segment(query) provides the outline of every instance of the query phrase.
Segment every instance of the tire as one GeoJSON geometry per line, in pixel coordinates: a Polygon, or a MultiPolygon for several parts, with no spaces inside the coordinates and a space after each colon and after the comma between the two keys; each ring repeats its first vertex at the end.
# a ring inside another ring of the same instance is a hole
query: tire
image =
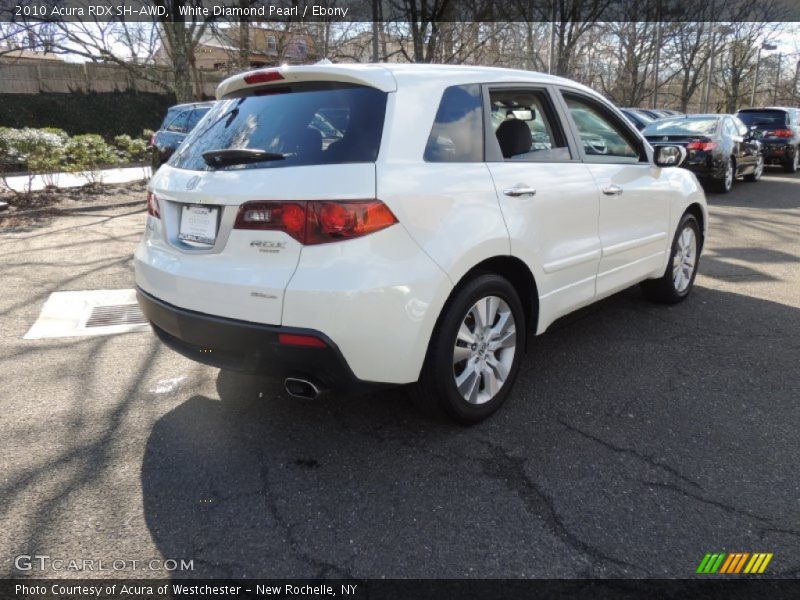
{"type": "Polygon", "coordinates": [[[720,193],[727,193],[731,190],[735,176],[735,168],[732,159],[728,158],[723,178],[719,180],[713,180],[713,186],[714,190],[720,193]]]}
{"type": "Polygon", "coordinates": [[[433,334],[419,381],[411,389],[412,400],[426,413],[444,413],[457,422],[467,424],[479,422],[494,413],[507,398],[517,376],[526,340],[526,323],[522,304],[514,287],[503,277],[492,274],[482,274],[469,281],[449,299],[443,310],[433,334]],[[492,326],[481,327],[480,317],[488,310],[494,313],[488,319],[492,326]]]}
{"type": "Polygon", "coordinates": [[[756,182],[760,180],[763,174],[764,168],[764,159],[762,155],[758,155],[757,162],[753,173],[744,176],[744,180],[748,182],[756,182]]]}
{"type": "Polygon", "coordinates": [[[670,256],[667,267],[661,278],[642,282],[641,287],[646,298],[652,301],[665,304],[675,304],[684,300],[692,290],[699,263],[699,255],[701,247],[701,233],[697,219],[692,215],[686,212],[681,219],[678,226],[672,243],[670,256]],[[691,262],[691,272],[687,274],[687,266],[691,262]]]}
{"type": "Polygon", "coordinates": [[[796,173],[800,164],[800,148],[795,148],[792,160],[788,162],[783,165],[785,172],[790,173],[796,173]]]}

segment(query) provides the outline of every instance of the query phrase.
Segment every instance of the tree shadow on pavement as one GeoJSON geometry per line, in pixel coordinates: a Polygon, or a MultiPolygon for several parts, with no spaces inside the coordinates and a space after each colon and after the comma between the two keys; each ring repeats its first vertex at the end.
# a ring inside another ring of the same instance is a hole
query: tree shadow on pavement
{"type": "Polygon", "coordinates": [[[328,396],[312,402],[287,397],[279,381],[220,371],[217,383],[218,399],[195,395],[157,421],[147,443],[141,473],[146,524],[164,557],[194,560],[194,572],[173,573],[177,577],[531,577],[690,576],[708,551],[774,551],[773,574],[796,575],[800,561],[800,542],[796,432],[800,426],[797,368],[800,351],[800,309],[699,286],[687,302],[671,307],[648,305],[633,288],[567,318],[531,344],[513,395],[497,415],[478,426],[464,428],[419,416],[398,389],[360,397],[328,396]]]}

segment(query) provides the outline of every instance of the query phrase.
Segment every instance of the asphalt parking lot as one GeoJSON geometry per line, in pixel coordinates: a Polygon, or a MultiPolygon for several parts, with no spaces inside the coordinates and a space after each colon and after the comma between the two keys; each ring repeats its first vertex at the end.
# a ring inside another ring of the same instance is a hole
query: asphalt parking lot
{"type": "MultiPolygon", "coordinates": [[[[728,196],[710,194],[711,230],[694,292],[688,301],[672,308],[647,304],[635,287],[567,318],[532,344],[512,398],[493,419],[468,429],[420,416],[399,389],[361,397],[328,396],[315,401],[290,399],[278,381],[236,374],[195,364],[162,347],[148,331],[101,337],[22,340],[50,292],[133,287],[131,255],[144,224],[144,212],[129,208],[73,214],[17,231],[0,231],[0,438],[0,576],[85,576],[93,573],[16,570],[14,556],[40,554],[54,558],[147,561],[164,558],[193,560],[193,570],[173,574],[193,577],[690,577],[706,552],[772,552],[771,576],[800,576],[800,268],[800,176],[771,170],[759,184],[738,183],[728,196]]],[[[104,576],[163,577],[164,571],[127,568],[104,576]]]]}

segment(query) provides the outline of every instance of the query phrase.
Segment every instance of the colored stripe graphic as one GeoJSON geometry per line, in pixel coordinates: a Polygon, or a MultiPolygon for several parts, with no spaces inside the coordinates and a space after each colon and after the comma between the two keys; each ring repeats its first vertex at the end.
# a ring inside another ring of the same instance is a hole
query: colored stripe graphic
{"type": "Polygon", "coordinates": [[[707,572],[705,570],[708,562],[709,562],[712,555],[708,552],[704,557],[697,569],[696,572],[698,574],[707,572]]]}
{"type": "Polygon", "coordinates": [[[701,574],[738,574],[742,573],[747,574],[760,574],[764,573],[769,563],[772,559],[774,555],[773,553],[752,553],[743,552],[741,553],[707,553],[697,568],[696,573],[701,574]]]}
{"type": "Polygon", "coordinates": [[[749,553],[742,553],[740,559],[735,566],[731,569],[730,573],[736,573],[736,574],[740,573],[746,561],[750,555],[749,553]]]}
{"type": "Polygon", "coordinates": [[[759,574],[764,572],[767,566],[771,560],[773,556],[773,553],[768,553],[763,561],[759,570],[759,574]]]}
{"type": "Polygon", "coordinates": [[[721,568],[719,573],[727,573],[731,572],[732,567],[738,559],[739,554],[729,554],[727,558],[721,568]]]}

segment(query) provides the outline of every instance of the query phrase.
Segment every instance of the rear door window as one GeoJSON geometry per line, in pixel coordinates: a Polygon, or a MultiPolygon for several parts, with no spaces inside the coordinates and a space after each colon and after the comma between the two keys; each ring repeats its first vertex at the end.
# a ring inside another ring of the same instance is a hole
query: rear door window
{"type": "Polygon", "coordinates": [[[259,150],[270,156],[266,160],[216,167],[226,169],[247,169],[329,164],[373,162],[377,159],[383,127],[387,93],[365,86],[325,82],[305,83],[263,87],[250,95],[225,99],[215,105],[200,126],[195,129],[168,163],[175,167],[193,170],[209,169],[202,156],[205,152],[240,149],[259,150]]]}
{"type": "Polygon", "coordinates": [[[489,143],[498,145],[500,153],[506,161],[547,162],[570,160],[571,156],[566,140],[546,92],[542,90],[518,89],[501,89],[490,90],[492,134],[489,143]]]}

